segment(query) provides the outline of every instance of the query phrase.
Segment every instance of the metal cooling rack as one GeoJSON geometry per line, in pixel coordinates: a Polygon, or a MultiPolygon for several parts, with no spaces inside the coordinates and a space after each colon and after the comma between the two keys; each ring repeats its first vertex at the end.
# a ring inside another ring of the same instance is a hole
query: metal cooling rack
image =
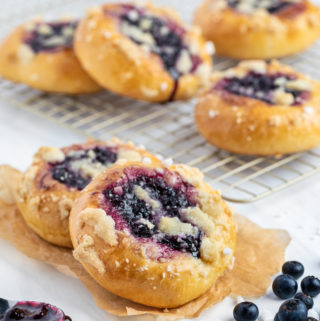
{"type": "MultiPolygon", "coordinates": [[[[197,132],[194,125],[193,116],[194,101],[184,102],[175,102],[164,105],[136,101],[107,92],[91,95],[71,96],[47,94],[31,89],[23,85],[13,84],[0,78],[0,99],[85,135],[106,139],[117,136],[125,140],[129,139],[138,144],[143,144],[149,150],[167,157],[173,158],[176,162],[182,162],[199,168],[206,176],[208,182],[222,191],[224,198],[230,201],[245,203],[260,199],[278,191],[320,171],[320,148],[305,152],[279,158],[269,157],[254,157],[237,155],[220,150],[208,144],[197,132]]],[[[320,79],[320,41],[305,53],[284,59],[283,62],[292,65],[297,69],[315,78],[320,79]]],[[[215,69],[220,70],[233,66],[234,62],[226,59],[216,58],[215,69]]],[[[0,24],[5,21],[0,18],[0,24]]],[[[71,4],[73,0],[66,0],[71,4]]]]}

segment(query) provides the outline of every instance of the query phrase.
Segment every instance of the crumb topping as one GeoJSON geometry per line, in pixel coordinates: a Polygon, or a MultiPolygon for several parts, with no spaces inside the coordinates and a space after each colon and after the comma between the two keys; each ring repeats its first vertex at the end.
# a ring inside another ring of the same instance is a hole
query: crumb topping
{"type": "Polygon", "coordinates": [[[198,207],[189,207],[181,210],[182,214],[190,221],[198,226],[204,231],[207,236],[212,236],[214,232],[215,227],[214,224],[207,214],[205,213],[197,206],[198,207]]]}
{"type": "Polygon", "coordinates": [[[100,274],[104,274],[105,272],[105,267],[103,263],[94,249],[94,241],[92,237],[86,234],[85,234],[73,252],[74,257],[79,261],[84,262],[91,265],[95,267],[100,274]]]}
{"type": "Polygon", "coordinates": [[[58,205],[59,210],[61,219],[64,220],[68,218],[70,214],[71,209],[73,204],[73,200],[68,198],[65,198],[61,200],[58,205]]]}
{"type": "Polygon", "coordinates": [[[79,218],[79,224],[80,226],[84,223],[90,226],[94,227],[94,233],[101,238],[108,244],[111,246],[114,246],[118,244],[117,237],[115,229],[115,223],[111,216],[106,215],[106,213],[103,209],[95,208],[87,208],[80,213],[79,218]]]}
{"type": "Polygon", "coordinates": [[[41,149],[41,153],[42,159],[43,159],[47,162],[60,162],[64,161],[65,157],[65,156],[62,150],[58,148],[54,147],[42,147],[41,149]]]}
{"type": "Polygon", "coordinates": [[[179,218],[175,217],[167,217],[163,216],[160,220],[158,227],[160,231],[166,234],[171,235],[185,234],[195,236],[198,234],[198,229],[189,223],[185,223],[181,222],[179,218]]]}

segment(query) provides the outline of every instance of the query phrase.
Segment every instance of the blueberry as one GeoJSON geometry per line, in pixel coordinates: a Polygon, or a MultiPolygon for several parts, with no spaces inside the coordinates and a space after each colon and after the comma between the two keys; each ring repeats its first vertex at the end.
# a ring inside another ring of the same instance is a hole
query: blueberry
{"type": "Polygon", "coordinates": [[[7,300],[0,298],[0,317],[9,307],[9,305],[7,300]]]}
{"type": "Polygon", "coordinates": [[[279,318],[279,313],[277,313],[274,318],[274,321],[280,321],[279,318]]]}
{"type": "Polygon", "coordinates": [[[258,318],[259,312],[258,308],[254,303],[250,302],[242,302],[235,306],[233,313],[234,319],[237,321],[254,321],[258,318]]]}
{"type": "Polygon", "coordinates": [[[314,304],[312,297],[309,296],[305,294],[300,292],[301,293],[297,293],[294,298],[300,300],[305,303],[305,306],[306,304],[308,310],[312,308],[314,304]]]}
{"type": "Polygon", "coordinates": [[[316,297],[320,292],[320,280],[317,278],[313,276],[306,276],[301,282],[301,288],[304,294],[308,295],[312,297],[316,297]]]}
{"type": "Polygon", "coordinates": [[[275,295],[282,299],[287,299],[293,297],[297,291],[298,286],[296,281],[292,276],[284,274],[282,274],[275,278],[272,285],[273,291],[275,295]]]}
{"type": "Polygon", "coordinates": [[[305,321],[307,318],[307,308],[305,304],[300,300],[295,299],[291,299],[286,301],[280,306],[278,314],[279,321],[305,321]]]}
{"type": "Polygon", "coordinates": [[[300,262],[294,261],[289,261],[285,263],[284,263],[282,267],[282,270],[283,274],[287,274],[290,275],[296,279],[300,278],[303,275],[304,271],[304,267],[300,262]]]}

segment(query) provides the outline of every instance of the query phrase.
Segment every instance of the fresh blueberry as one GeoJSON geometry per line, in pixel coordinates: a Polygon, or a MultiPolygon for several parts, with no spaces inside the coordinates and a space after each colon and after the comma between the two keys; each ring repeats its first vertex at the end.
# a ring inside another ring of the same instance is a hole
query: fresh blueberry
{"type": "Polygon", "coordinates": [[[301,293],[297,293],[294,298],[300,300],[305,303],[305,306],[306,304],[308,310],[312,308],[314,304],[312,297],[309,296],[305,294],[300,292],[301,293]]]}
{"type": "Polygon", "coordinates": [[[312,297],[316,297],[320,292],[320,280],[317,278],[313,276],[306,276],[301,282],[301,288],[304,294],[308,295],[312,297]]]}
{"type": "Polygon", "coordinates": [[[294,261],[289,261],[285,263],[284,263],[282,267],[282,270],[283,274],[287,274],[290,275],[296,279],[300,278],[303,275],[304,271],[304,267],[300,262],[294,261]]]}
{"type": "Polygon", "coordinates": [[[297,291],[298,286],[296,281],[292,276],[284,274],[282,274],[275,278],[272,285],[273,291],[275,295],[282,299],[286,299],[291,298],[294,296],[297,291]]]}
{"type": "Polygon", "coordinates": [[[234,319],[237,321],[254,321],[258,318],[259,312],[258,308],[254,303],[250,302],[242,302],[235,306],[233,313],[234,319]]]}
{"type": "Polygon", "coordinates": [[[4,299],[0,298],[0,315],[4,314],[5,312],[9,307],[8,301],[4,299]]]}
{"type": "Polygon", "coordinates": [[[307,318],[307,308],[305,304],[300,300],[295,299],[291,299],[286,301],[280,306],[278,314],[279,321],[305,321],[307,318]]]}

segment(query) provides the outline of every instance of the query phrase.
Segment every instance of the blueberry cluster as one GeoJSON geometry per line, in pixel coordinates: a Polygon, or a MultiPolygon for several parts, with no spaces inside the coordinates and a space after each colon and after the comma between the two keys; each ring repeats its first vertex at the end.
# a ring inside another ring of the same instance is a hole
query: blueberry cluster
{"type": "Polygon", "coordinates": [[[54,321],[71,321],[70,317],[64,315],[63,311],[49,304],[44,303],[32,302],[28,301],[18,302],[11,307],[9,306],[9,302],[4,299],[0,299],[0,321],[21,320],[29,321],[33,320],[54,321]]]}
{"type": "Polygon", "coordinates": [[[272,105],[276,104],[275,97],[275,92],[281,89],[284,93],[288,93],[292,95],[294,99],[292,105],[299,105],[304,99],[305,91],[296,90],[287,88],[279,85],[278,81],[281,77],[284,81],[294,80],[295,76],[277,73],[273,74],[263,74],[255,72],[250,72],[242,78],[235,77],[227,78],[222,79],[215,87],[215,89],[222,90],[226,91],[235,95],[244,96],[255,99],[260,100],[272,105]]]}
{"type": "Polygon", "coordinates": [[[68,187],[75,188],[81,190],[87,185],[88,185],[92,178],[85,175],[79,171],[75,171],[72,167],[72,163],[75,161],[84,160],[88,160],[90,159],[90,163],[99,163],[103,165],[113,164],[117,159],[117,154],[115,150],[111,148],[97,146],[93,149],[83,150],[69,156],[67,155],[64,161],[59,163],[53,164],[51,169],[52,177],[56,180],[63,184],[67,185],[68,187]],[[89,158],[89,152],[93,150],[94,158],[89,158]]]}
{"type": "Polygon", "coordinates": [[[203,233],[199,228],[197,235],[169,235],[164,233],[159,230],[158,225],[162,216],[177,217],[184,222],[189,223],[181,217],[181,209],[197,205],[188,196],[189,191],[194,188],[186,182],[181,182],[176,186],[169,186],[166,182],[161,174],[149,176],[143,173],[138,175],[133,179],[127,181],[120,185],[109,187],[104,192],[107,201],[110,202],[113,208],[122,218],[126,223],[132,234],[136,237],[147,239],[153,239],[156,243],[164,244],[175,250],[190,253],[195,257],[200,257],[200,249],[203,233]],[[138,198],[135,192],[135,186],[139,186],[148,192],[149,196],[154,200],[158,201],[162,205],[158,210],[154,210],[151,205],[147,202],[138,198]],[[143,223],[143,219],[149,221],[153,227],[148,226],[143,223]],[[116,192],[121,186],[121,193],[116,192]]]}
{"type": "MultiPolygon", "coordinates": [[[[272,286],[274,294],[281,299],[288,300],[281,304],[278,312],[275,316],[274,321],[317,321],[316,319],[309,317],[308,319],[308,310],[312,309],[314,303],[312,298],[317,296],[320,292],[320,280],[313,276],[307,276],[301,280],[301,288],[302,292],[296,294],[298,287],[297,280],[304,274],[304,267],[300,262],[294,261],[287,261],[282,267],[283,274],[280,275],[274,279],[272,286]]],[[[236,306],[233,313],[236,321],[254,321],[258,318],[259,312],[258,308],[254,303],[248,302],[243,302],[236,306]]]]}

